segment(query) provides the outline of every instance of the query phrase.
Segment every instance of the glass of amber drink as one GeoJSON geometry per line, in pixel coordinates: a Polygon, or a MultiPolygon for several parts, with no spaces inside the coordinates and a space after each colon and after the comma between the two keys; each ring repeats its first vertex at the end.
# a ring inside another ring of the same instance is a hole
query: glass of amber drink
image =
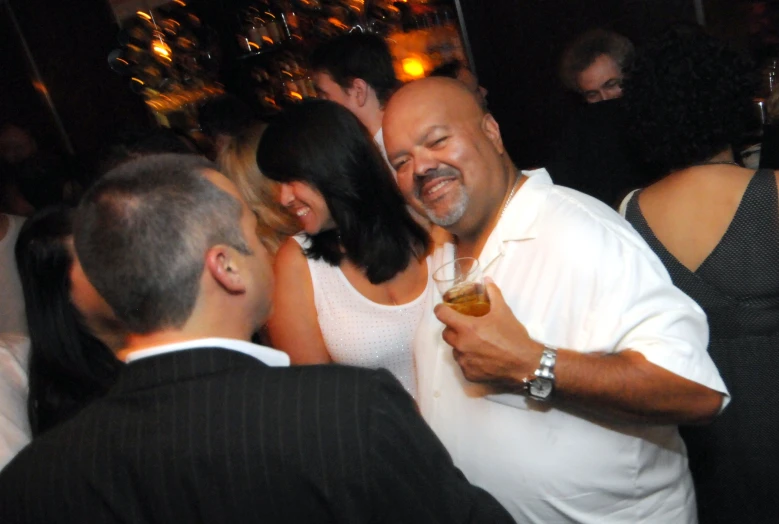
{"type": "Polygon", "coordinates": [[[433,279],[443,297],[444,303],[460,313],[471,316],[482,316],[490,312],[490,305],[484,284],[482,272],[477,258],[458,258],[439,267],[433,274],[433,279]]]}

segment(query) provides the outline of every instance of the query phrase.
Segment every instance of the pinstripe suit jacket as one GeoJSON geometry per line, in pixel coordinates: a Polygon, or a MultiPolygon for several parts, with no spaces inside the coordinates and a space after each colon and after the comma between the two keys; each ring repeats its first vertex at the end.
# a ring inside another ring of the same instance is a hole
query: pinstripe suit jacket
{"type": "Polygon", "coordinates": [[[409,396],[388,372],[337,366],[271,368],[249,356],[231,350],[206,348],[169,353],[128,364],[107,396],[89,406],[76,417],[32,442],[0,473],[0,521],[4,523],[271,523],[403,523],[514,522],[491,496],[466,481],[435,436],[418,415],[409,396]]]}

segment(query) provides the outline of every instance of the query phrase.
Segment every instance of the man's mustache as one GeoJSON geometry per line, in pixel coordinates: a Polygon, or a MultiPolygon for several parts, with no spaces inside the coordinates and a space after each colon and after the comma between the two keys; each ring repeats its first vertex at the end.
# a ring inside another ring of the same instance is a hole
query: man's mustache
{"type": "Polygon", "coordinates": [[[415,178],[414,191],[414,195],[417,199],[421,199],[421,192],[423,187],[429,182],[438,178],[449,177],[460,178],[460,171],[451,167],[443,167],[429,170],[423,175],[415,178]]]}

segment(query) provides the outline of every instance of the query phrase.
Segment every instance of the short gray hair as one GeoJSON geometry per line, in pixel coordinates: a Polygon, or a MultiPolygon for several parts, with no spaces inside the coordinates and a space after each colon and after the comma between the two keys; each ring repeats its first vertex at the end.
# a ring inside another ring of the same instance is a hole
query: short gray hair
{"type": "Polygon", "coordinates": [[[164,328],[180,328],[191,315],[199,291],[200,280],[204,267],[204,254],[213,245],[226,244],[246,254],[251,252],[243,236],[240,224],[242,210],[239,202],[207,179],[204,172],[216,167],[205,158],[193,155],[163,154],[147,156],[127,162],[110,171],[89,190],[79,207],[74,226],[75,247],[84,270],[90,281],[113,309],[118,318],[134,333],[146,334],[164,328]]]}

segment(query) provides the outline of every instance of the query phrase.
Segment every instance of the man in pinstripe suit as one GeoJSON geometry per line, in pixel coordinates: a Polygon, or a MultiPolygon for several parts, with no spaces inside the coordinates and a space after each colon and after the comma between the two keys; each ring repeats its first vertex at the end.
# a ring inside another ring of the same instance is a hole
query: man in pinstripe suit
{"type": "Polygon", "coordinates": [[[285,354],[245,342],[269,314],[272,279],[269,256],[255,234],[256,218],[239,196],[234,185],[198,156],[160,155],[136,159],[113,170],[88,193],[78,213],[74,242],[86,275],[131,331],[127,348],[118,355],[128,362],[113,390],[68,422],[37,439],[16,457],[0,475],[0,519],[1,523],[113,522],[154,523],[225,522],[315,523],[322,522],[482,522],[514,522],[489,494],[470,485],[455,467],[445,449],[417,414],[411,399],[388,372],[336,366],[288,367],[285,354]]]}

